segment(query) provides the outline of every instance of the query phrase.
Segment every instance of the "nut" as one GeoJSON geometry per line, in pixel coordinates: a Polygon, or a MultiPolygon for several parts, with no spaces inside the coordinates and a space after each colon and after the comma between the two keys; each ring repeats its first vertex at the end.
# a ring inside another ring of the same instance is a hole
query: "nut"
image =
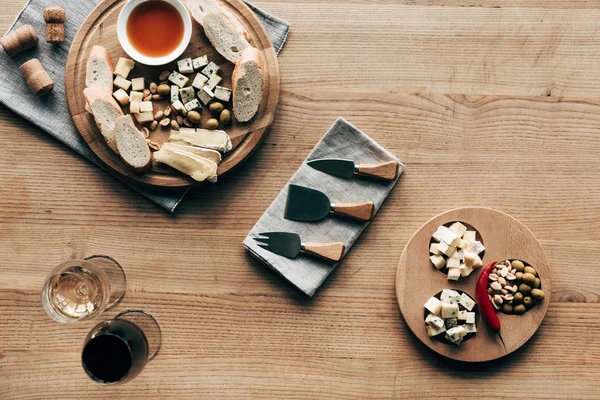
{"type": "Polygon", "coordinates": [[[149,90],[148,89],[144,89],[143,92],[143,96],[144,98],[150,95],[151,94],[149,90]]]}
{"type": "Polygon", "coordinates": [[[172,120],[171,122],[171,126],[173,130],[179,131],[180,127],[176,120],[172,120]]]}
{"type": "Polygon", "coordinates": [[[154,119],[157,120],[161,120],[164,114],[164,112],[163,111],[159,111],[154,115],[154,119]]]}
{"type": "Polygon", "coordinates": [[[512,281],[512,280],[516,280],[516,276],[511,273],[510,273],[506,275],[506,279],[512,281]]]}
{"type": "Polygon", "coordinates": [[[488,294],[494,294],[494,290],[492,288],[488,288],[488,294]]]}
{"type": "Polygon", "coordinates": [[[495,295],[493,299],[496,304],[498,305],[502,305],[504,300],[502,298],[500,295],[495,295]]]}
{"type": "Polygon", "coordinates": [[[143,101],[151,101],[152,99],[152,95],[150,94],[148,95],[143,98],[143,101]]]}
{"type": "Polygon", "coordinates": [[[509,268],[505,267],[501,269],[500,274],[501,277],[506,277],[506,276],[508,273],[508,269],[509,268]]]}
{"type": "Polygon", "coordinates": [[[152,122],[149,127],[150,131],[154,131],[158,126],[158,120],[157,122],[156,120],[152,122]]]}
{"type": "Polygon", "coordinates": [[[176,119],[178,123],[180,126],[184,124],[184,118],[182,116],[178,115],[176,119]]]}
{"type": "Polygon", "coordinates": [[[151,82],[149,86],[150,93],[154,94],[157,93],[157,87],[158,87],[156,83],[155,82],[151,82]]]}
{"type": "Polygon", "coordinates": [[[509,294],[505,294],[507,295],[502,296],[505,301],[510,302],[514,299],[514,296],[509,294]]]}
{"type": "Polygon", "coordinates": [[[497,281],[498,280],[498,276],[495,274],[490,274],[489,276],[489,280],[493,281],[497,281]]]}
{"type": "Polygon", "coordinates": [[[160,121],[160,125],[163,127],[165,127],[169,125],[170,125],[171,122],[169,118],[164,118],[164,119],[160,121]]]}
{"type": "Polygon", "coordinates": [[[160,150],[160,144],[159,146],[156,142],[150,141],[147,142],[149,148],[156,151],[160,150]]]}
{"type": "Polygon", "coordinates": [[[503,277],[499,277],[497,282],[504,287],[507,283],[505,279],[503,277]]]}
{"type": "Polygon", "coordinates": [[[187,127],[193,127],[193,125],[191,121],[186,118],[184,119],[183,120],[183,124],[187,127]]]}
{"type": "Polygon", "coordinates": [[[145,138],[149,138],[149,132],[148,128],[144,127],[141,130],[145,138]]]}
{"type": "Polygon", "coordinates": [[[493,290],[499,291],[503,288],[501,284],[497,282],[492,282],[490,286],[493,290]]]}
{"type": "Polygon", "coordinates": [[[161,73],[159,77],[159,81],[166,81],[171,74],[171,72],[169,71],[165,71],[161,73]]]}
{"type": "Polygon", "coordinates": [[[167,107],[164,111],[164,115],[165,117],[169,117],[171,115],[171,111],[172,111],[171,107],[167,107]]]}
{"type": "Polygon", "coordinates": [[[501,292],[502,294],[506,295],[510,292],[506,289],[502,289],[501,292]]]}
{"type": "Polygon", "coordinates": [[[162,98],[163,97],[159,94],[154,94],[151,96],[153,100],[161,100],[162,98]]]}

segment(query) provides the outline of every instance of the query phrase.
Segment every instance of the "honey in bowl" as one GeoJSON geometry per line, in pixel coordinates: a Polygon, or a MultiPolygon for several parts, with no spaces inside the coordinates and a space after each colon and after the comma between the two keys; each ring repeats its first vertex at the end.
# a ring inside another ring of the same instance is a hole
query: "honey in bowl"
{"type": "Polygon", "coordinates": [[[127,21],[126,28],[127,36],[132,46],[140,53],[149,57],[162,57],[171,54],[179,45],[183,39],[184,33],[184,22],[178,10],[172,5],[166,2],[159,0],[152,0],[141,3],[133,9],[127,21]]]}

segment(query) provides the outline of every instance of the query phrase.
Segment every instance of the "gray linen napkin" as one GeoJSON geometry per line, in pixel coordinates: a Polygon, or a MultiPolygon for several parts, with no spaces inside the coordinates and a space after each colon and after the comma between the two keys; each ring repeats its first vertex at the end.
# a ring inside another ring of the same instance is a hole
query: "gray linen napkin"
{"type": "Polygon", "coordinates": [[[295,184],[309,187],[324,192],[332,202],[355,202],[372,200],[375,204],[375,210],[378,210],[399,178],[404,168],[400,160],[357,128],[342,118],[338,119],[315,147],[303,163],[252,229],[244,241],[244,245],[254,257],[276,271],[308,296],[312,296],[328,276],[338,264],[302,255],[294,259],[289,259],[270,252],[258,246],[254,238],[262,232],[283,231],[298,233],[303,241],[320,242],[341,241],[346,245],[346,254],[368,224],[330,215],[319,222],[304,222],[287,220],[283,218],[289,184],[295,184]],[[322,158],[335,158],[350,159],[358,163],[376,163],[394,160],[400,162],[399,177],[393,182],[383,182],[364,178],[344,179],[329,175],[309,167],[305,162],[322,158]]]}
{"type": "MultiPolygon", "coordinates": [[[[30,0],[15,20],[9,32],[26,24],[32,25],[40,38],[40,43],[36,48],[23,52],[12,59],[0,48],[0,103],[39,127],[88,160],[103,168],[102,164],[89,149],[72,122],[66,103],[64,81],[66,59],[73,39],[77,31],[89,13],[99,4],[102,0],[30,0]],[[35,97],[19,74],[18,67],[30,58],[38,58],[55,82],[54,92],[41,99],[35,97]],[[43,19],[43,10],[49,6],[59,6],[65,9],[67,17],[65,28],[65,42],[58,45],[47,44],[45,40],[45,23],[43,19]]],[[[135,190],[172,213],[188,191],[186,190],[165,190],[145,188],[127,181],[123,181],[135,190]]],[[[290,25],[285,21],[277,18],[249,4],[247,5],[256,13],[266,29],[278,54],[285,42],[290,25]]]]}

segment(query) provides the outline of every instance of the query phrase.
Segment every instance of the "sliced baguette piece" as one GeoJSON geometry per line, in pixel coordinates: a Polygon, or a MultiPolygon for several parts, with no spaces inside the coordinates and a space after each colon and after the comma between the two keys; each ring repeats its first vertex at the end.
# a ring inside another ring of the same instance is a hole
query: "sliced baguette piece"
{"type": "Polygon", "coordinates": [[[237,18],[223,8],[214,0],[185,0],[185,4],[188,9],[196,21],[203,26],[205,34],[215,49],[224,57],[231,62],[234,63],[240,59],[242,51],[250,46],[249,39],[249,35],[237,18]]]}
{"type": "Polygon", "coordinates": [[[101,46],[95,45],[90,52],[86,66],[86,87],[98,86],[112,93],[114,68],[107,50],[101,46]]]}
{"type": "Polygon", "coordinates": [[[143,133],[138,130],[133,121],[131,115],[125,115],[117,119],[116,124],[115,138],[119,154],[124,162],[130,167],[139,172],[146,171],[151,165],[152,156],[149,148],[143,133]]]}
{"type": "Polygon", "coordinates": [[[193,179],[200,182],[207,180],[213,183],[217,181],[217,164],[205,158],[197,156],[191,153],[171,149],[163,146],[159,151],[153,153],[153,157],[155,161],[168,165],[188,175],[193,179]]]}
{"type": "Polygon", "coordinates": [[[221,155],[217,150],[206,149],[189,145],[185,142],[181,142],[173,143],[168,142],[163,144],[163,146],[171,150],[188,152],[216,163],[217,165],[221,163],[222,159],[221,155]]]}
{"type": "Polygon", "coordinates": [[[90,111],[93,115],[97,126],[104,138],[106,142],[114,151],[118,153],[115,138],[115,134],[116,122],[118,118],[123,116],[122,110],[113,97],[111,93],[97,86],[93,86],[88,88],[84,89],[84,96],[90,111]]]}
{"type": "Polygon", "coordinates": [[[262,73],[263,63],[262,58],[258,50],[252,47],[249,47],[244,50],[240,59],[236,64],[232,76],[233,106],[233,112],[237,121],[242,122],[246,122],[252,119],[258,111],[262,98],[262,73]]]}
{"type": "Polygon", "coordinates": [[[190,128],[180,128],[180,131],[171,131],[170,140],[175,141],[182,141],[194,146],[198,146],[203,148],[215,150],[222,152],[227,152],[232,150],[232,144],[229,136],[225,131],[219,130],[196,129],[190,128]]]}

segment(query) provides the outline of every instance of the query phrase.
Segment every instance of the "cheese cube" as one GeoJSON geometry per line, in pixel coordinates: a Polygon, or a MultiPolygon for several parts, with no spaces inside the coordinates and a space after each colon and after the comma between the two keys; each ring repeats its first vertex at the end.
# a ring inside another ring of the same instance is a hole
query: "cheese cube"
{"type": "Polygon", "coordinates": [[[441,226],[434,232],[435,233],[431,236],[439,242],[443,242],[451,246],[455,246],[461,238],[455,233],[445,226],[441,226]]]}
{"type": "Polygon", "coordinates": [[[125,106],[129,104],[129,95],[123,89],[119,89],[113,93],[113,97],[122,105],[125,106]]]}
{"type": "Polygon", "coordinates": [[[459,303],[461,305],[466,309],[469,311],[472,311],[475,305],[475,302],[471,297],[464,293],[463,292],[460,296],[459,303]]]}
{"type": "Polygon", "coordinates": [[[439,242],[438,245],[439,252],[447,256],[449,256],[455,252],[456,248],[452,246],[450,246],[444,242],[439,242]]]}
{"type": "Polygon", "coordinates": [[[463,258],[463,253],[457,249],[448,257],[453,258],[460,260],[464,259],[463,258]]]}
{"type": "Polygon", "coordinates": [[[132,90],[135,91],[139,91],[143,92],[145,88],[145,78],[141,77],[143,78],[138,78],[132,79],[132,90]]]}
{"type": "Polygon", "coordinates": [[[467,317],[467,311],[461,310],[460,310],[458,314],[457,320],[458,319],[460,321],[466,321],[467,317]]]}
{"type": "Polygon", "coordinates": [[[179,100],[179,87],[176,85],[171,85],[171,90],[170,99],[171,103],[173,103],[179,100]]]}
{"type": "Polygon", "coordinates": [[[134,67],[135,66],[135,62],[133,60],[124,58],[119,58],[119,59],[114,71],[115,75],[122,76],[123,78],[127,78],[129,74],[134,67]]]}
{"type": "Polygon", "coordinates": [[[187,115],[187,111],[185,108],[185,107],[181,101],[177,100],[172,104],[173,108],[185,117],[187,115]]]}
{"type": "Polygon", "coordinates": [[[459,309],[458,304],[452,303],[447,303],[443,302],[442,304],[441,302],[441,317],[445,319],[450,318],[457,318],[459,309]]]}
{"type": "Polygon", "coordinates": [[[199,109],[201,108],[200,102],[196,99],[191,99],[193,100],[189,102],[184,105],[185,108],[187,112],[199,109]]]}
{"type": "Polygon", "coordinates": [[[458,268],[460,264],[460,260],[456,258],[448,258],[446,265],[447,268],[458,268]]]}
{"type": "Polygon", "coordinates": [[[140,106],[141,102],[130,102],[130,113],[132,114],[136,114],[140,113],[140,106]]]}
{"type": "Polygon", "coordinates": [[[445,325],[447,329],[454,327],[458,325],[458,319],[456,318],[449,318],[445,319],[445,325]]]}
{"type": "Polygon", "coordinates": [[[460,278],[461,274],[460,270],[458,267],[454,267],[448,269],[447,279],[456,281],[460,278]]]}
{"type": "Polygon", "coordinates": [[[169,77],[168,80],[169,81],[181,88],[185,87],[189,80],[190,79],[176,71],[173,71],[169,77]]]}
{"type": "Polygon", "coordinates": [[[446,331],[446,327],[445,326],[439,327],[437,327],[433,325],[427,325],[426,327],[429,338],[430,337],[436,336],[446,331]]]}
{"type": "Polygon", "coordinates": [[[466,277],[470,275],[472,273],[473,269],[472,267],[468,266],[465,264],[460,264],[459,268],[461,275],[461,277],[466,277]]]}
{"type": "Polygon", "coordinates": [[[463,234],[462,238],[467,241],[472,242],[476,241],[476,231],[467,231],[463,234]]]}
{"type": "Polygon", "coordinates": [[[231,89],[221,86],[216,86],[215,90],[214,91],[215,98],[225,102],[229,102],[230,101],[232,92],[231,89]]]}
{"type": "Polygon", "coordinates": [[[467,230],[466,226],[459,222],[455,222],[449,226],[449,229],[455,233],[460,237],[462,237],[467,230]]]}
{"type": "Polygon", "coordinates": [[[466,333],[476,333],[477,331],[476,326],[473,322],[473,324],[465,324],[464,326],[466,333]]]}
{"type": "Polygon", "coordinates": [[[141,92],[137,92],[133,91],[130,93],[130,97],[129,99],[130,103],[139,102],[141,102],[143,99],[143,93],[141,92]]]}
{"type": "Polygon", "coordinates": [[[474,254],[479,254],[483,252],[486,249],[480,241],[476,241],[471,243],[467,250],[476,253],[474,254]]]}
{"type": "Polygon", "coordinates": [[[131,59],[120,57],[118,61],[117,65],[121,65],[131,70],[134,69],[135,65],[135,62],[131,59]]]}
{"type": "Polygon", "coordinates": [[[194,72],[193,64],[191,58],[188,58],[177,61],[178,68],[180,73],[185,74],[189,74],[194,72]]]}
{"type": "Polygon", "coordinates": [[[195,92],[193,87],[188,87],[180,89],[179,90],[179,94],[181,98],[181,103],[185,104],[191,101],[195,98],[195,92]]]}
{"type": "Polygon", "coordinates": [[[203,74],[208,77],[210,77],[215,74],[219,71],[219,66],[215,64],[215,63],[211,61],[201,72],[203,74]]]}
{"type": "Polygon", "coordinates": [[[153,112],[153,103],[150,101],[142,101],[140,104],[140,112],[144,113],[145,112],[153,112]]]}
{"type": "Polygon", "coordinates": [[[437,315],[440,313],[441,308],[441,304],[440,300],[435,297],[430,297],[424,305],[424,308],[431,312],[432,314],[437,315]]]}
{"type": "Polygon", "coordinates": [[[429,257],[431,261],[438,270],[439,270],[445,267],[446,261],[443,256],[439,255],[433,255],[429,257]]]}
{"type": "Polygon", "coordinates": [[[473,263],[472,267],[474,268],[478,268],[484,265],[480,257],[478,256],[476,256],[475,261],[473,263]]]}
{"type": "Polygon", "coordinates": [[[458,304],[461,296],[457,291],[450,289],[444,289],[441,294],[440,297],[441,302],[454,304],[458,304]]]}
{"type": "Polygon", "coordinates": [[[471,242],[463,239],[461,239],[458,244],[457,247],[461,249],[467,249],[471,242]]]}
{"type": "Polygon", "coordinates": [[[446,335],[448,336],[449,340],[455,343],[460,340],[461,342],[464,337],[465,337],[467,333],[465,328],[462,326],[456,326],[452,328],[451,328],[446,331],[446,335]]]}
{"type": "Polygon", "coordinates": [[[209,88],[210,90],[214,90],[218,83],[220,83],[222,79],[220,76],[216,75],[212,75],[208,80],[205,86],[209,88]]]}
{"type": "Polygon", "coordinates": [[[443,327],[444,325],[444,320],[435,315],[430,313],[430,314],[426,317],[425,322],[427,325],[433,325],[439,328],[443,327]]]}
{"type": "MultiPolygon", "coordinates": [[[[434,255],[438,255],[441,254],[439,250],[439,243],[431,243],[430,248],[430,253],[434,255]]],[[[216,95],[216,92],[215,93],[216,95]]]]}
{"type": "Polygon", "coordinates": [[[154,121],[154,116],[152,112],[141,112],[143,113],[134,114],[137,121],[141,124],[154,121]]]}
{"type": "Polygon", "coordinates": [[[214,97],[214,93],[209,89],[205,86],[198,92],[198,97],[202,102],[203,104],[207,105],[211,102],[214,97]]]}
{"type": "Polygon", "coordinates": [[[199,73],[195,76],[192,86],[199,90],[201,90],[204,86],[208,80],[208,78],[202,74],[200,73],[199,73]]]}
{"type": "Polygon", "coordinates": [[[122,89],[126,91],[131,87],[132,82],[126,79],[121,76],[116,76],[115,80],[114,81],[114,86],[115,86],[122,89]]]}
{"type": "Polygon", "coordinates": [[[474,324],[475,322],[475,312],[467,312],[466,315],[466,323],[469,324],[474,324]]]}
{"type": "Polygon", "coordinates": [[[198,57],[192,60],[192,63],[194,70],[198,70],[204,67],[208,64],[208,59],[207,55],[203,55],[205,56],[198,57]]]}

